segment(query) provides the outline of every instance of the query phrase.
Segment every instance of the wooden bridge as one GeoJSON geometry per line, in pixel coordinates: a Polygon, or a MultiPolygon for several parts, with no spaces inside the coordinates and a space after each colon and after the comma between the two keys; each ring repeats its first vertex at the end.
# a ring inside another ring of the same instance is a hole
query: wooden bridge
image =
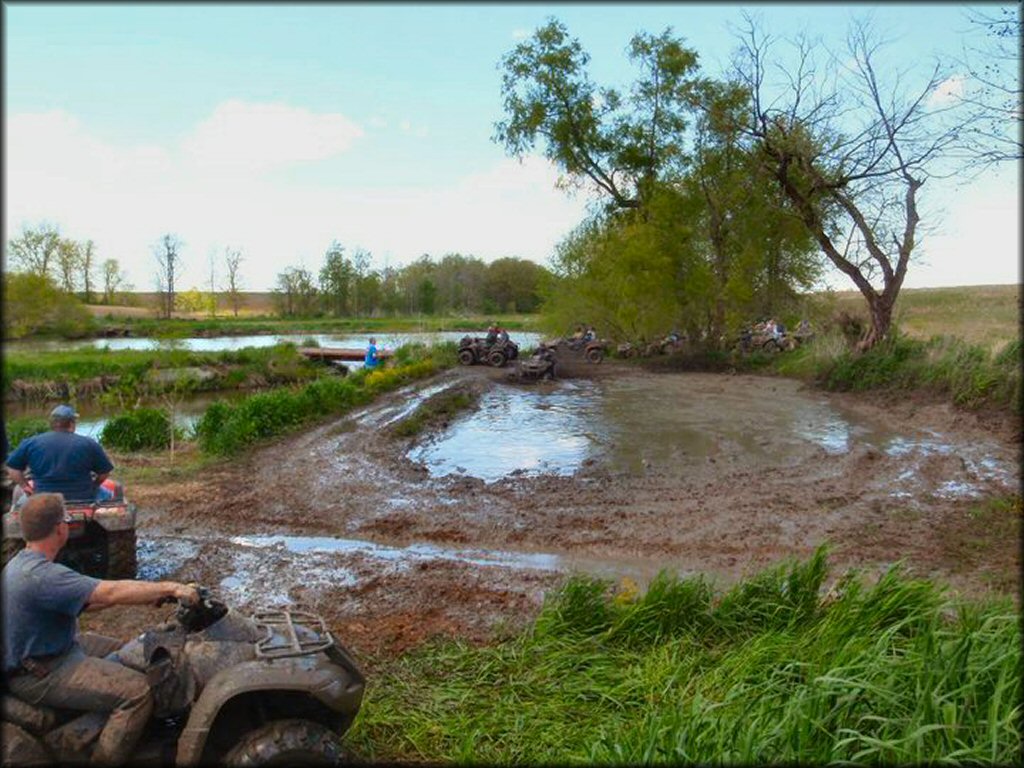
{"type": "MultiPolygon", "coordinates": [[[[353,361],[360,362],[365,359],[366,350],[357,348],[305,347],[301,347],[296,351],[310,360],[329,361],[353,361]]],[[[379,349],[377,355],[378,359],[385,359],[391,356],[391,351],[379,349]]]]}

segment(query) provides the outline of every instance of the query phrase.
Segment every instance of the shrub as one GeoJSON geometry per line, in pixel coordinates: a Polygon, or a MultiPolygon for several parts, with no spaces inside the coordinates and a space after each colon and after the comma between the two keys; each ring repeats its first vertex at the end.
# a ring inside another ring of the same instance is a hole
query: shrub
{"type": "Polygon", "coordinates": [[[17,418],[5,423],[7,438],[10,450],[14,450],[20,442],[37,434],[43,433],[49,430],[49,420],[39,417],[24,417],[22,418],[17,418]]]}
{"type": "MultiPolygon", "coordinates": [[[[100,435],[100,442],[111,448],[124,451],[157,450],[166,448],[170,445],[171,433],[171,421],[167,412],[160,409],[141,407],[108,420],[100,435]]],[[[175,438],[181,437],[181,430],[175,426],[175,438]]]]}
{"type": "Polygon", "coordinates": [[[33,334],[55,334],[67,338],[76,338],[88,335],[94,329],[95,321],[84,306],[75,297],[61,291],[51,278],[25,273],[5,273],[3,280],[3,298],[4,302],[3,329],[5,338],[19,338],[33,334]]]}

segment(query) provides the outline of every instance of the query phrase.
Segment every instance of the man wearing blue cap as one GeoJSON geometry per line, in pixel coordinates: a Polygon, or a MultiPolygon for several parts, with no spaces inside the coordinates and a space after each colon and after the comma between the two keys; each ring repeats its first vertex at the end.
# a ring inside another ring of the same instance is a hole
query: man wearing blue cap
{"type": "Polygon", "coordinates": [[[50,416],[51,431],[28,438],[22,441],[7,459],[8,474],[19,489],[24,489],[26,468],[31,469],[35,492],[61,493],[67,502],[82,502],[91,503],[103,497],[101,485],[114,467],[97,440],[74,433],[78,414],[69,405],[59,405],[52,410],[50,416]]]}

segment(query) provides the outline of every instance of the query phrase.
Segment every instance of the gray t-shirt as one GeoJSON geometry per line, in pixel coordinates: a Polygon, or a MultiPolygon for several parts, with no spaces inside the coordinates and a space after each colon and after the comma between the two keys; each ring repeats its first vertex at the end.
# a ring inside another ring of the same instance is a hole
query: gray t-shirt
{"type": "Polygon", "coordinates": [[[2,571],[3,615],[3,666],[5,673],[17,667],[25,658],[63,653],[71,648],[75,641],[78,625],[78,617],[100,580],[80,574],[65,566],[49,561],[42,553],[24,549],[11,559],[2,571]]]}

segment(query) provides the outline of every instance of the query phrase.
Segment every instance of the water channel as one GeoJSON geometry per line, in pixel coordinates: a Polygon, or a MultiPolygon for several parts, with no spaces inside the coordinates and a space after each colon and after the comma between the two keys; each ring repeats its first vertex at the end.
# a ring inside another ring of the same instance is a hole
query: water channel
{"type": "MultiPolygon", "coordinates": [[[[302,347],[308,340],[314,340],[322,347],[349,347],[364,348],[372,337],[376,339],[378,347],[382,349],[394,349],[405,344],[417,342],[430,345],[450,341],[458,342],[464,335],[484,335],[484,329],[478,332],[454,331],[431,332],[326,334],[309,333],[293,334],[273,334],[165,339],[148,337],[102,338],[78,340],[35,340],[6,342],[9,350],[25,352],[68,351],[83,349],[136,350],[183,349],[202,352],[236,350],[247,348],[262,348],[290,342],[302,347]]],[[[523,348],[535,346],[542,336],[535,332],[509,331],[509,337],[523,348]]]]}
{"type": "MultiPolygon", "coordinates": [[[[372,334],[278,334],[162,339],[146,337],[106,338],[70,341],[36,340],[7,342],[9,350],[25,352],[69,351],[85,349],[136,350],[183,349],[200,352],[232,351],[247,348],[261,348],[287,343],[303,346],[313,339],[322,347],[339,347],[362,348],[368,344],[372,334]]],[[[183,401],[176,410],[175,419],[177,424],[187,430],[196,423],[210,403],[216,400],[232,400],[247,397],[250,393],[243,390],[196,394],[183,401]]],[[[392,350],[409,343],[434,344],[460,340],[467,332],[446,331],[429,333],[373,333],[379,349],[392,350]]],[[[78,432],[98,439],[107,421],[122,411],[115,405],[106,405],[90,400],[75,405],[81,417],[77,427],[78,432]]],[[[56,403],[10,401],[4,404],[6,418],[45,417],[56,403]]],[[[524,350],[537,344],[541,337],[538,333],[513,331],[508,335],[524,350]]],[[[362,362],[343,363],[349,369],[362,368],[362,362]]]]}

